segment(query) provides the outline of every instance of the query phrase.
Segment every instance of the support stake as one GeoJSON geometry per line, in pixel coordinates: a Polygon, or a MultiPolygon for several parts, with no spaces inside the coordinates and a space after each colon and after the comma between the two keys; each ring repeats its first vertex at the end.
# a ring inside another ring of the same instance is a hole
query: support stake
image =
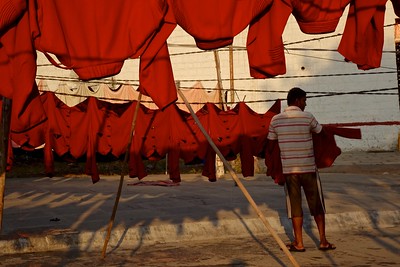
{"type": "Polygon", "coordinates": [[[4,203],[5,182],[6,176],[7,161],[8,153],[8,143],[10,129],[11,117],[11,110],[12,100],[2,96],[2,112],[0,128],[0,234],[2,230],[4,203]]]}
{"type": "Polygon", "coordinates": [[[125,168],[128,163],[129,155],[129,151],[132,141],[135,128],[137,119],[138,112],[141,100],[142,95],[143,94],[139,93],[138,99],[133,118],[131,128],[129,140],[126,149],[124,160],[121,164],[121,174],[117,194],[114,205],[111,217],[109,222],[107,234],[103,247],[102,253],[102,257],[105,258],[107,249],[107,246],[109,241],[117,210],[122,189],[122,187],[124,179],[124,172],[125,168]]]}

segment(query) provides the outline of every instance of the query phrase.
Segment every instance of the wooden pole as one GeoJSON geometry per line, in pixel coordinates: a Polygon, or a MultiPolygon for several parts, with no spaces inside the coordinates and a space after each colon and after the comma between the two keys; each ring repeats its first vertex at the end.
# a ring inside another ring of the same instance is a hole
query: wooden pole
{"type": "Polygon", "coordinates": [[[232,106],[234,102],[234,74],[233,57],[233,47],[231,44],[229,47],[229,55],[230,73],[230,100],[232,106]]]}
{"type": "Polygon", "coordinates": [[[128,162],[129,156],[129,152],[131,145],[133,137],[137,119],[139,107],[140,105],[142,95],[143,94],[139,93],[138,99],[133,118],[131,128],[129,140],[126,149],[124,160],[121,164],[121,174],[117,194],[114,205],[111,217],[109,222],[107,234],[103,247],[102,253],[102,257],[105,258],[107,249],[107,246],[110,238],[112,227],[113,227],[114,221],[118,206],[120,197],[121,195],[122,187],[124,179],[124,169],[128,162]]]}
{"type": "Polygon", "coordinates": [[[400,108],[400,18],[396,18],[395,20],[394,35],[395,46],[396,56],[397,74],[398,88],[398,92],[399,106],[400,108]]]}
{"type": "Polygon", "coordinates": [[[202,125],[183,93],[178,89],[179,94],[184,101],[191,114],[201,131],[204,135],[209,143],[220,158],[236,183],[243,193],[249,202],[256,212],[258,216],[271,234],[288,257],[291,262],[294,266],[300,266],[296,261],[284,243],[277,234],[271,226],[265,217],[240,180],[229,163],[224,157],[207,132],[202,125]]]}
{"type": "Polygon", "coordinates": [[[5,182],[6,176],[6,172],[8,152],[8,143],[10,129],[11,117],[11,107],[12,103],[11,99],[5,98],[7,97],[2,97],[2,112],[0,132],[0,235],[2,230],[4,203],[5,182]]]}
{"type": "Polygon", "coordinates": [[[225,110],[224,105],[224,103],[222,95],[223,86],[222,84],[221,71],[219,55],[218,50],[214,50],[214,55],[216,67],[217,78],[218,90],[220,106],[222,110],[225,110]]]}
{"type": "MultiPolygon", "coordinates": [[[[223,88],[221,75],[221,71],[219,54],[218,50],[214,50],[214,55],[216,67],[217,80],[218,88],[219,100],[220,104],[220,108],[223,110],[225,110],[224,100],[223,99],[222,92],[223,88]]],[[[216,157],[216,163],[215,161],[217,172],[217,177],[220,177],[224,175],[225,173],[224,165],[223,164],[219,158],[220,157],[216,157]]]]}

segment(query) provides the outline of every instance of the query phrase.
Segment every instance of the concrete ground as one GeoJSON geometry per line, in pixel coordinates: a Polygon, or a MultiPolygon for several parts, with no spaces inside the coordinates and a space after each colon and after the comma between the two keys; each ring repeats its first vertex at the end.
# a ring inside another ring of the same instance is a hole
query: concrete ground
{"type": "MultiPolygon", "coordinates": [[[[216,239],[245,238],[269,232],[243,193],[228,174],[212,183],[198,174],[184,174],[180,185],[172,185],[163,182],[168,181],[168,175],[150,175],[137,184],[137,179],[125,178],[122,189],[122,193],[108,245],[108,252],[117,249],[129,249],[141,244],[146,245],[174,242],[199,241],[216,239]]],[[[75,250],[87,252],[102,250],[109,221],[112,213],[120,176],[101,177],[100,183],[92,184],[90,178],[40,178],[6,179],[6,185],[2,232],[0,239],[0,255],[61,250],[75,250]]],[[[321,170],[321,175],[327,211],[327,231],[343,233],[368,229],[385,229],[400,225],[400,152],[354,152],[342,154],[331,168],[321,170]]],[[[278,235],[290,238],[291,226],[286,214],[283,188],[273,183],[271,178],[261,174],[248,178],[241,177],[242,183],[271,227],[278,235]]],[[[305,207],[305,230],[309,232],[315,231],[315,226],[305,207]]]]}

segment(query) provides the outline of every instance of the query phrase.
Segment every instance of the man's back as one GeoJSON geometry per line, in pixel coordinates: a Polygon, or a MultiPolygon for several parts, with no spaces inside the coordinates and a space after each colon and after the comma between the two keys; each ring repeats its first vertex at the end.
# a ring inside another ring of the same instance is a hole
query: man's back
{"type": "Polygon", "coordinates": [[[283,174],[294,173],[304,173],[315,172],[315,163],[312,138],[312,132],[318,133],[321,131],[322,127],[315,119],[311,113],[302,111],[299,107],[293,106],[289,106],[285,111],[273,117],[270,124],[269,133],[268,138],[272,140],[278,140],[280,149],[283,169],[283,174]]]}

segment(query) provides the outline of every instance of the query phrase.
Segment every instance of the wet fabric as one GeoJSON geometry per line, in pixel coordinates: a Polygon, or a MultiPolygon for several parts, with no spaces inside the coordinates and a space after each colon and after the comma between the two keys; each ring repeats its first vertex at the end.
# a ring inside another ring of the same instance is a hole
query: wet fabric
{"type": "MultiPolygon", "coordinates": [[[[167,158],[168,166],[168,174],[173,182],[181,182],[180,163],[189,164],[203,162],[203,175],[216,182],[216,169],[215,165],[216,153],[209,144],[193,117],[187,112],[179,109],[176,105],[172,105],[163,110],[158,109],[152,110],[140,104],[138,110],[137,119],[131,145],[127,147],[130,137],[132,121],[138,102],[120,104],[101,101],[93,97],[89,97],[84,101],[73,107],[69,107],[57,97],[55,92],[44,92],[40,97],[48,118],[46,122],[22,134],[15,134],[11,136],[22,149],[31,150],[44,145],[44,157],[45,171],[48,176],[54,176],[54,153],[65,160],[76,161],[86,157],[85,173],[91,177],[94,184],[100,180],[96,159],[98,155],[111,155],[115,158],[122,157],[128,150],[129,156],[128,166],[130,178],[142,179],[147,176],[147,170],[143,160],[158,161],[167,158]]],[[[201,123],[224,156],[230,161],[240,155],[243,172],[245,176],[254,176],[254,156],[262,156],[268,125],[273,115],[280,112],[280,102],[276,102],[265,114],[254,113],[243,101],[232,110],[224,111],[211,103],[207,104],[196,113],[201,123]]]]}
{"type": "Polygon", "coordinates": [[[367,1],[361,0],[356,0],[351,3],[349,10],[344,31],[337,51],[344,56],[347,60],[357,64],[358,69],[367,70],[380,67],[382,55],[382,51],[384,42],[384,21],[386,5],[387,0],[371,0],[367,1]]]}
{"type": "Polygon", "coordinates": [[[0,95],[12,99],[11,124],[11,131],[18,133],[24,132],[45,121],[46,117],[45,113],[41,104],[40,97],[35,79],[36,73],[36,52],[31,39],[26,37],[30,37],[30,19],[26,11],[26,1],[0,1],[0,14],[5,16],[0,16],[0,95]]]}
{"type": "Polygon", "coordinates": [[[217,1],[213,0],[169,0],[170,5],[177,23],[180,26],[194,38],[197,46],[201,49],[206,50],[220,48],[232,44],[234,37],[241,32],[259,15],[267,10],[273,1],[271,0],[221,0],[217,1]]]}
{"type": "MultiPolygon", "coordinates": [[[[334,134],[345,138],[356,139],[361,139],[361,130],[356,128],[352,128],[329,126],[323,126],[323,131],[319,134],[313,134],[313,142],[315,159],[317,168],[324,168],[332,166],[336,158],[341,154],[341,150],[336,144],[334,134]]],[[[265,163],[267,167],[267,176],[271,176],[275,183],[282,185],[286,184],[282,169],[282,164],[281,162],[279,145],[277,140],[268,140],[265,156],[265,163]]]]}
{"type": "Polygon", "coordinates": [[[315,34],[328,33],[334,31],[345,8],[351,0],[319,0],[315,1],[301,0],[274,0],[270,9],[250,25],[246,45],[247,50],[251,76],[260,79],[269,78],[286,73],[286,66],[282,36],[289,17],[292,13],[296,20],[300,28],[304,33],[311,34],[315,34]]]}

